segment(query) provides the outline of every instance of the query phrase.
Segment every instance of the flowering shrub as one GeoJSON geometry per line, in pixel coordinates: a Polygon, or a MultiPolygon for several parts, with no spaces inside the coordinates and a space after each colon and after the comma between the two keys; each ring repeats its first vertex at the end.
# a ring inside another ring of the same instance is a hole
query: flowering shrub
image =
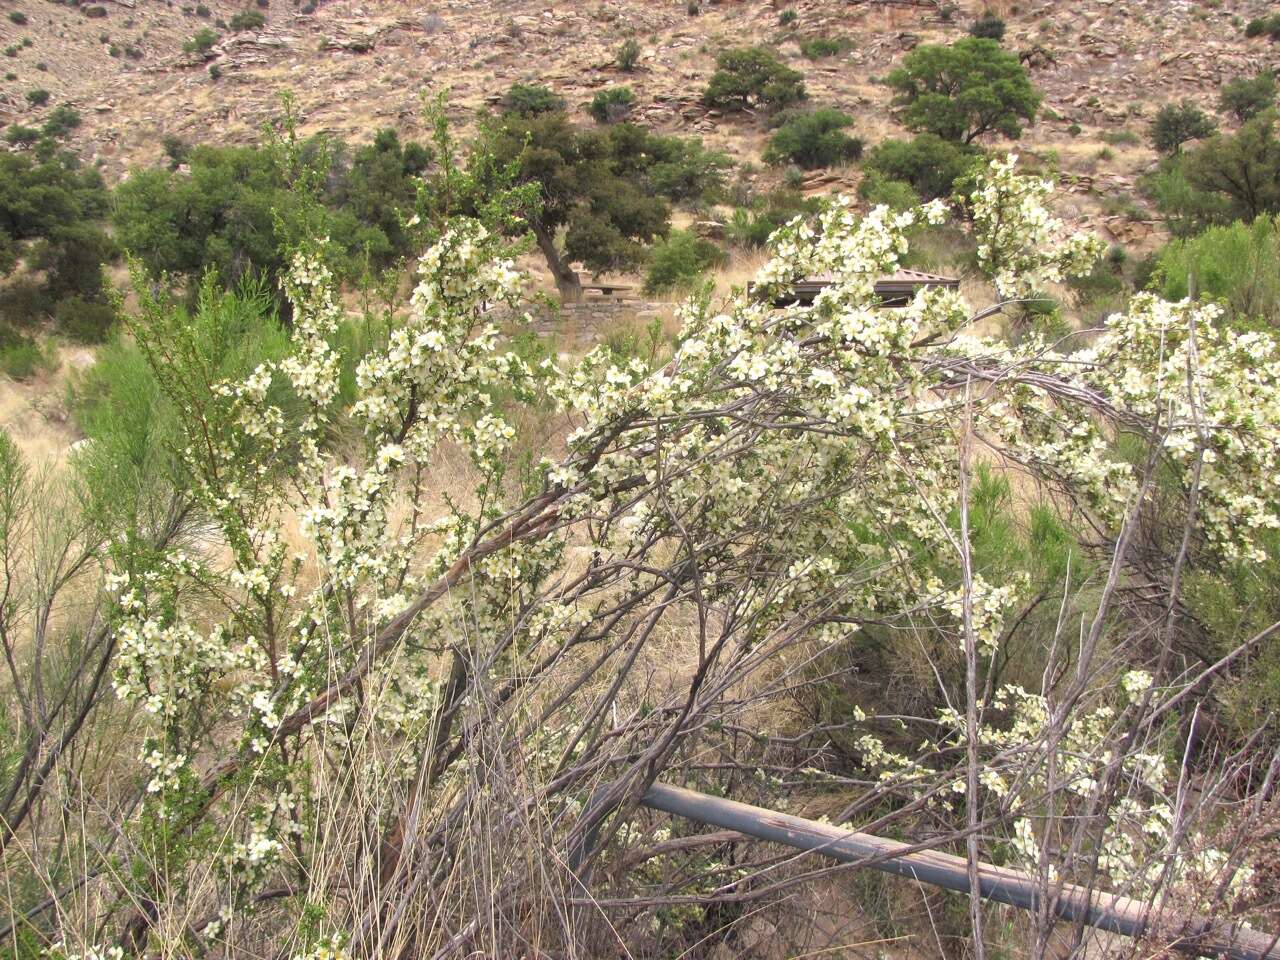
{"type": "MultiPolygon", "coordinates": [[[[1095,537],[1095,551],[1119,572],[1154,481],[1119,441],[1135,435],[1151,444],[1204,556],[1257,557],[1277,515],[1275,343],[1220,329],[1214,308],[1139,296],[1082,350],[1064,354],[1032,336],[1015,346],[966,333],[974,313],[956,290],[925,290],[900,311],[878,308],[873,285],[908,252],[907,228],[941,221],[944,203],[859,215],[849,198],[780,229],[754,287],[717,306],[700,299],[683,306],[678,347],[658,368],[596,348],[574,365],[532,367],[502,348],[496,310],[517,318],[522,281],[499,237],[475,220],[453,219],[423,256],[408,308],[355,368],[356,401],[341,410],[335,334],[343,312],[319,242],[297,251],[285,287],[294,315],[290,355],[234,382],[214,378],[203,346],[149,298],[133,328],[185,423],[181,454],[195,500],[216,528],[218,549],[152,551],[126,538],[112,554],[117,696],[138,708],[142,802],[129,827],[141,839],[122,883],[140,909],[121,922],[127,948],[194,935],[241,943],[276,888],[327,904],[321,929],[349,932],[351,949],[466,942],[501,955],[549,899],[579,896],[558,846],[583,850],[583,864],[634,841],[634,797],[656,777],[698,777],[708,754],[750,768],[752,751],[734,752],[729,732],[742,727],[752,684],[786,689],[791,671],[877,625],[913,629],[923,620],[949,637],[939,675],[965,656],[992,681],[1028,586],[1020,577],[992,583],[970,570],[964,545],[970,450],[977,443],[1045,489],[1095,537]],[[550,398],[568,426],[564,456],[546,457],[522,483],[508,472],[518,431],[497,397],[550,398]],[[453,450],[465,454],[473,482],[466,496],[428,494],[453,450]],[[800,277],[832,276],[811,307],[773,305],[800,277]],[[330,442],[336,424],[353,423],[364,439],[356,452],[330,442]],[[487,877],[483,904],[470,884],[440,888],[472,873],[487,877]],[[491,874],[495,850],[523,867],[491,874]],[[610,798],[626,808],[605,825],[610,798]]],[[[1040,804],[1066,824],[1082,802],[1107,846],[1098,867],[1117,884],[1176,885],[1183,875],[1164,869],[1181,845],[1165,838],[1172,773],[1136,729],[1157,696],[1176,689],[1168,643],[1150,669],[1134,664],[1111,695],[1089,624],[1074,681],[1033,694],[1006,683],[968,702],[982,729],[955,708],[931,720],[939,733],[914,756],[887,747],[861,709],[850,714],[874,798],[927,797],[989,806],[1028,862],[1053,856],[1034,817],[1040,804]],[[940,756],[971,740],[984,761],[973,791],[940,756]]],[[[971,212],[981,258],[1003,295],[1090,270],[1103,245],[1063,231],[1042,205],[1049,187],[997,161],[975,189],[971,212]]],[[[297,955],[339,955],[348,945],[307,934],[297,955]]],[[[1076,875],[1080,857],[1066,854],[1050,874],[1076,875]]],[[[1208,853],[1201,864],[1246,873],[1208,853]]],[[[1095,620],[1106,623],[1107,586],[1095,620]]],[[[574,924],[557,936],[589,937],[574,924]]]]}

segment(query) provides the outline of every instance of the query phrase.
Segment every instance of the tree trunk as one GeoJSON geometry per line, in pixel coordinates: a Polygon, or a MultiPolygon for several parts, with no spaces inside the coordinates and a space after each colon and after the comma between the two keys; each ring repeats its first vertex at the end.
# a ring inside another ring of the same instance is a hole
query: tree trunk
{"type": "Polygon", "coordinates": [[[555,280],[563,302],[579,302],[582,296],[580,280],[577,274],[562,257],[555,244],[554,235],[541,225],[535,225],[534,230],[537,243],[546,260],[555,280]]]}

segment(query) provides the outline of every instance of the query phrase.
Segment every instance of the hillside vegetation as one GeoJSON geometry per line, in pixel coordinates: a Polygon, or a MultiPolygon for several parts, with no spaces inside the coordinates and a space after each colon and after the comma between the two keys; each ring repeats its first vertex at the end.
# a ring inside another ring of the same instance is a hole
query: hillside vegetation
{"type": "Polygon", "coordinates": [[[1271,956],[1280,926],[1280,533],[1280,152],[1274,66],[1279,16],[1250,3],[963,4],[622,2],[545,9],[516,2],[176,4],[28,2],[7,9],[0,238],[0,958],[706,958],[1271,956]],[[652,808],[653,789],[680,788],[949,856],[959,879],[951,892],[652,808]],[[1093,896],[1144,915],[1131,937],[1063,917],[1064,902],[1093,896]],[[1032,892],[1029,910],[994,903],[978,874],[1007,869],[1032,892]],[[876,282],[906,269],[945,276],[889,307],[876,282]]]}

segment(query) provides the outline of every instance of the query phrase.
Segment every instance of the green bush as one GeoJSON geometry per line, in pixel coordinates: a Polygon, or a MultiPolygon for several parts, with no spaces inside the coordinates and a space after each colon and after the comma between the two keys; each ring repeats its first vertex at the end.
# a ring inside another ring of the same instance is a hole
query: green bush
{"type": "Polygon", "coordinates": [[[42,284],[29,277],[21,277],[7,284],[0,292],[0,328],[15,330],[29,329],[38,326],[44,322],[54,309],[54,301],[42,284]]]}
{"type": "Polygon", "coordinates": [[[530,117],[563,110],[566,105],[566,101],[544,86],[518,83],[512,85],[501,101],[503,112],[523,117],[530,117]]]}
{"type": "Polygon", "coordinates": [[[917,47],[887,76],[887,84],[897,92],[895,103],[903,107],[902,122],[915,131],[935,134],[949,140],[968,143],[987,133],[998,133],[1015,140],[1022,134],[1022,121],[1033,122],[1042,98],[1030,82],[1027,70],[1016,54],[1003,50],[995,40],[965,36],[950,46],[924,45],[917,47]]]}
{"type": "Polygon", "coordinates": [[[628,38],[619,47],[615,57],[615,61],[618,68],[625,72],[632,72],[637,65],[641,51],[639,43],[633,38],[628,38]]]}
{"type": "Polygon", "coordinates": [[[170,159],[170,169],[175,169],[185,162],[190,153],[191,145],[181,138],[173,135],[167,135],[162,138],[162,147],[166,156],[170,159]]]}
{"type": "Polygon", "coordinates": [[[738,110],[756,106],[776,109],[786,107],[804,100],[807,96],[801,74],[782,63],[774,52],[761,47],[746,47],[726,50],[717,55],[716,62],[717,67],[703,95],[705,105],[715,108],[738,110]]]}
{"type": "Polygon", "coordinates": [[[28,23],[28,19],[24,12],[15,10],[9,12],[8,19],[13,23],[17,25],[24,25],[28,23]]]}
{"type": "Polygon", "coordinates": [[[651,249],[649,265],[644,284],[644,291],[650,294],[667,292],[692,286],[709,270],[726,262],[726,257],[723,251],[711,241],[697,237],[688,231],[672,231],[668,237],[655,243],[651,249]]]}
{"type": "Polygon", "coordinates": [[[55,311],[55,320],[58,331],[76,342],[91,344],[101,343],[106,340],[116,320],[116,311],[109,303],[87,300],[79,296],[72,296],[60,302],[55,311]]]}
{"type": "Polygon", "coordinates": [[[1101,138],[1105,143],[1113,145],[1136,145],[1142,140],[1138,134],[1130,130],[1125,129],[1117,131],[1105,131],[1101,134],[1101,138]]]}
{"type": "Polygon", "coordinates": [[[1262,323],[1274,327],[1280,324],[1280,220],[1272,216],[1260,216],[1251,223],[1236,222],[1229,225],[1211,227],[1193,238],[1171,240],[1158,254],[1152,275],[1152,286],[1166,299],[1179,300],[1189,295],[1193,282],[1199,299],[1224,304],[1229,322],[1244,326],[1262,323]]]}
{"type": "Polygon", "coordinates": [[[235,32],[254,30],[258,30],[265,26],[266,18],[260,10],[249,9],[235,14],[229,22],[229,28],[235,32]]]}
{"type": "Polygon", "coordinates": [[[597,123],[613,123],[625,119],[634,106],[636,98],[630,87],[620,86],[605,89],[596,93],[589,108],[589,113],[597,123]]]}
{"type": "Polygon", "coordinates": [[[782,188],[754,199],[749,203],[734,210],[725,227],[725,240],[733,246],[749,248],[763,248],[774,231],[798,216],[808,216],[818,213],[826,202],[820,197],[806,198],[799,190],[782,188]]]}
{"type": "Polygon", "coordinates": [[[5,140],[12,145],[22,146],[34,144],[40,139],[40,133],[38,129],[18,124],[13,124],[5,131],[5,140]]]}
{"type": "Polygon", "coordinates": [[[863,168],[886,181],[897,181],[907,183],[923,201],[952,195],[956,180],[970,171],[976,163],[979,153],[927,132],[908,141],[889,139],[869,150],[863,168]]]}
{"type": "Polygon", "coordinates": [[[1251,38],[1266,35],[1273,40],[1280,39],[1280,14],[1274,14],[1268,17],[1251,19],[1245,27],[1245,35],[1251,38]]]}
{"type": "Polygon", "coordinates": [[[35,341],[25,337],[16,337],[11,334],[7,336],[0,334],[0,372],[14,380],[25,380],[32,376],[47,364],[47,358],[35,341]]]}
{"type": "Polygon", "coordinates": [[[800,41],[799,45],[802,55],[811,60],[815,60],[838,55],[852,49],[853,45],[852,41],[844,37],[831,38],[819,37],[800,41]]]}
{"type": "Polygon", "coordinates": [[[798,14],[796,10],[789,8],[782,11],[779,17],[778,24],[783,27],[789,27],[795,24],[798,20],[798,14]]]}
{"type": "Polygon", "coordinates": [[[1175,154],[1180,152],[1183,143],[1212,136],[1216,129],[1216,124],[1199,107],[1189,100],[1184,100],[1177,104],[1167,104],[1160,108],[1149,129],[1149,137],[1153,147],[1162,154],[1175,154]]]}
{"type": "Polygon", "coordinates": [[[35,106],[42,106],[46,104],[50,98],[49,91],[42,88],[37,88],[27,91],[24,98],[31,104],[35,106]]]}
{"type": "Polygon", "coordinates": [[[969,29],[970,36],[989,39],[999,42],[1003,40],[1006,30],[1006,23],[992,11],[987,10],[973,22],[969,29]]]}
{"type": "Polygon", "coordinates": [[[1219,102],[1222,109],[1242,122],[1275,105],[1277,89],[1274,73],[1263,71],[1251,78],[1239,77],[1226,84],[1221,90],[1219,102]]]}
{"type": "Polygon", "coordinates": [[[865,176],[859,185],[859,197],[871,207],[883,204],[896,211],[908,209],[915,206],[920,202],[920,198],[910,184],[900,180],[889,179],[877,173],[872,172],[865,176]]]}
{"type": "Polygon", "coordinates": [[[77,111],[66,105],[59,105],[50,112],[41,130],[42,136],[57,139],[64,137],[81,124],[81,116],[77,111]]]}
{"type": "Polygon", "coordinates": [[[183,52],[190,54],[201,54],[207,52],[220,41],[221,37],[216,31],[208,27],[203,27],[183,44],[183,52]]]}
{"type": "Polygon", "coordinates": [[[771,136],[763,160],[773,165],[793,163],[804,169],[815,169],[855,159],[861,156],[863,145],[861,140],[850,136],[843,131],[854,123],[852,117],[832,108],[826,107],[789,116],[771,136]]]}

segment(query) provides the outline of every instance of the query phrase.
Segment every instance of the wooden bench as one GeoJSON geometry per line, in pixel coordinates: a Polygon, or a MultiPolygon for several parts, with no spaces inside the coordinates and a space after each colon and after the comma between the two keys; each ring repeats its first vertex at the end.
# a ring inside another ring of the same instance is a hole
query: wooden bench
{"type": "Polygon", "coordinates": [[[634,289],[632,285],[617,283],[609,283],[590,283],[581,285],[581,289],[584,294],[590,292],[598,293],[602,296],[608,297],[615,296],[629,292],[634,289]]]}

